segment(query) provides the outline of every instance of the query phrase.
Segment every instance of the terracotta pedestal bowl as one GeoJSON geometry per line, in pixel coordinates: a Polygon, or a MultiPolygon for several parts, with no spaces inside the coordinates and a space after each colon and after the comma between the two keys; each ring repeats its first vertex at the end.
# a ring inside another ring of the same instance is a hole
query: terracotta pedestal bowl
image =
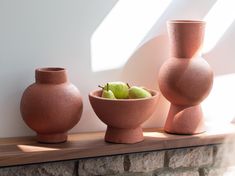
{"type": "Polygon", "coordinates": [[[102,90],[95,90],[90,93],[89,96],[90,103],[94,111],[101,121],[105,123],[107,126],[105,137],[105,141],[115,143],[136,143],[144,140],[141,124],[149,118],[152,114],[156,108],[157,103],[159,95],[157,91],[149,90],[153,97],[141,99],[120,99],[116,100],[103,98],[101,96],[102,90]]]}

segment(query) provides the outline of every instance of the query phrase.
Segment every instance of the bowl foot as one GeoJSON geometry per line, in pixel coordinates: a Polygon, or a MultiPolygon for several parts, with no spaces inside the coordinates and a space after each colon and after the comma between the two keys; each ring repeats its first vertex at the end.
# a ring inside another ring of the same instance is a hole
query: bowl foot
{"type": "Polygon", "coordinates": [[[205,128],[204,121],[203,113],[200,105],[190,106],[191,107],[179,106],[171,104],[167,119],[165,124],[164,129],[167,133],[180,134],[186,134],[190,135],[205,132],[205,128]]]}
{"type": "Polygon", "coordinates": [[[53,134],[37,134],[37,141],[43,143],[61,143],[67,141],[67,133],[55,133],[53,134]]]}
{"type": "Polygon", "coordinates": [[[127,144],[136,143],[140,142],[144,140],[142,128],[140,126],[136,128],[125,129],[123,128],[117,128],[108,126],[106,132],[105,137],[105,141],[115,143],[125,143],[127,144]]]}

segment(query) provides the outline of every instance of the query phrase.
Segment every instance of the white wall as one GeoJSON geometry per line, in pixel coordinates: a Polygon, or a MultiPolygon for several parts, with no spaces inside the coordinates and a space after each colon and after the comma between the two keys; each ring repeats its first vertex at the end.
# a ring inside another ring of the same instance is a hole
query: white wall
{"type": "MultiPolygon", "coordinates": [[[[36,67],[56,66],[65,67],[68,69],[71,82],[75,84],[80,90],[84,101],[84,111],[81,121],[70,132],[93,131],[104,130],[105,126],[94,114],[88,101],[88,93],[100,84],[114,80],[121,80],[151,88],[158,89],[157,80],[157,74],[161,65],[168,56],[168,45],[165,25],[165,21],[169,19],[203,19],[215,2],[215,0],[200,0],[196,1],[180,0],[171,2],[167,9],[156,22],[150,31],[147,32],[139,46],[123,67],[116,69],[94,72],[91,70],[91,52],[90,43],[92,35],[104,18],[110,11],[114,7],[118,0],[71,0],[67,1],[61,0],[1,0],[0,5],[0,101],[0,137],[31,135],[35,134],[24,123],[20,116],[19,107],[20,98],[25,88],[34,81],[34,71],[36,67]]],[[[216,75],[221,75],[232,73],[235,68],[234,54],[235,38],[235,24],[234,22],[227,32],[215,48],[204,56],[215,70],[216,75]]],[[[165,119],[168,107],[168,103],[162,96],[160,101],[153,116],[143,125],[146,127],[158,127],[164,124],[165,119]]],[[[136,0],[132,0],[134,6],[136,0]]],[[[123,26],[123,28],[128,28],[128,26],[123,26]]]]}

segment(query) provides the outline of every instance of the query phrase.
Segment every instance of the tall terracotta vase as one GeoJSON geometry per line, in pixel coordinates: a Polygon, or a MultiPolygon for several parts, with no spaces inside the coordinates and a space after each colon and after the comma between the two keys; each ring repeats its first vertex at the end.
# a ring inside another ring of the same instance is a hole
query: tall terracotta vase
{"type": "Polygon", "coordinates": [[[39,142],[50,143],[56,143],[65,142],[67,139],[67,131],[76,125],[80,119],[82,112],[83,105],[81,96],[78,89],[68,81],[66,69],[62,68],[40,68],[35,70],[35,74],[36,82],[29,86],[24,92],[21,101],[21,112],[23,119],[30,128],[37,132],[37,139],[39,142]]]}
{"type": "Polygon", "coordinates": [[[180,134],[193,134],[200,133],[205,131],[203,113],[200,104],[208,95],[212,87],[213,81],[213,71],[205,60],[201,56],[201,50],[204,36],[205,26],[205,22],[201,21],[187,20],[174,20],[168,21],[167,25],[170,43],[170,57],[161,67],[158,80],[160,89],[162,93],[171,103],[168,115],[164,128],[165,132],[180,134]]]}

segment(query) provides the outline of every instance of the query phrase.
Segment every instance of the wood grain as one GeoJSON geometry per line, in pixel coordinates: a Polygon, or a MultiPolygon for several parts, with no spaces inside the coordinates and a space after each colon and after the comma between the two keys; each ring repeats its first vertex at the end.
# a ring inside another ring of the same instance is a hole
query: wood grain
{"type": "Polygon", "coordinates": [[[195,146],[222,143],[227,137],[235,135],[235,125],[229,125],[221,129],[215,128],[211,128],[206,132],[201,134],[195,135],[176,135],[164,133],[163,129],[146,129],[144,133],[145,139],[144,141],[136,144],[117,144],[107,143],[103,141],[104,136],[104,132],[88,133],[73,134],[69,135],[68,141],[66,143],[56,144],[45,144],[37,143],[34,137],[28,137],[6,138],[0,139],[0,167],[44,162],[77,159],[82,158],[103,156],[120,154],[167,149],[176,148],[195,146]]]}

